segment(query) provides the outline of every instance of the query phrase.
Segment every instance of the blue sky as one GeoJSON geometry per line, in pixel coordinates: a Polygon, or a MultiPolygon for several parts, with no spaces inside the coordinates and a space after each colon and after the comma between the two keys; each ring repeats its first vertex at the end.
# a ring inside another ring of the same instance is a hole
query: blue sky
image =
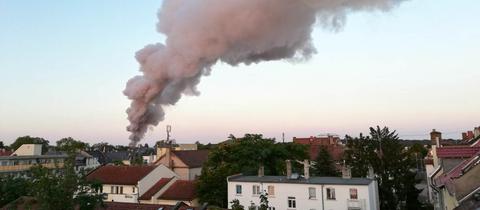
{"type": "MultiPolygon", "coordinates": [[[[472,0],[411,0],[389,13],[357,13],[349,15],[346,26],[336,33],[317,27],[313,36],[318,53],[309,61],[295,64],[283,61],[262,63],[258,65],[232,67],[217,63],[211,76],[204,78],[199,86],[200,97],[184,97],[177,106],[168,108],[165,122],[148,133],[144,142],[151,143],[164,137],[164,125],[173,125],[173,137],[180,142],[218,142],[232,133],[238,136],[248,133],[262,133],[266,136],[279,138],[284,131],[287,138],[329,133],[356,135],[360,132],[367,132],[369,126],[385,125],[397,130],[403,138],[426,138],[432,127],[444,132],[446,137],[459,138],[460,132],[480,125],[479,71],[480,39],[480,12],[480,2],[472,0]]],[[[17,136],[29,135],[45,137],[52,142],[68,135],[89,142],[107,141],[116,144],[128,144],[125,110],[130,102],[121,94],[127,80],[138,73],[138,66],[133,57],[137,50],[150,43],[161,42],[165,37],[155,32],[156,12],[162,1],[10,1],[0,0],[0,140],[10,144],[17,136]]]]}

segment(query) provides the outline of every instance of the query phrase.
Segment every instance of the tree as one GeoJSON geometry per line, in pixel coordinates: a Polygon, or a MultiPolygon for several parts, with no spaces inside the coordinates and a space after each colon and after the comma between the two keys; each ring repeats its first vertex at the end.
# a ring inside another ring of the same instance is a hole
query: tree
{"type": "Polygon", "coordinates": [[[3,141],[0,141],[0,149],[6,148],[5,147],[3,141]]]}
{"type": "Polygon", "coordinates": [[[256,134],[247,134],[242,138],[237,138],[237,140],[228,144],[222,144],[211,149],[207,160],[202,169],[202,172],[197,183],[198,194],[201,202],[207,202],[212,205],[226,207],[228,202],[227,197],[227,184],[226,180],[227,176],[240,173],[251,175],[258,173],[258,169],[261,165],[265,166],[265,174],[274,175],[284,174],[285,168],[285,159],[293,159],[302,160],[308,158],[305,146],[291,143],[275,143],[275,139],[264,139],[262,135],[256,134]]]}
{"type": "Polygon", "coordinates": [[[57,148],[57,150],[64,151],[68,153],[74,153],[78,151],[79,150],[86,150],[89,146],[89,144],[78,140],[76,140],[71,137],[66,137],[68,138],[63,138],[56,142],[57,148]]]}
{"type": "Polygon", "coordinates": [[[268,210],[269,205],[267,204],[269,203],[268,200],[268,196],[267,198],[268,194],[266,193],[262,193],[260,196],[260,205],[258,209],[259,210],[268,210]]]}
{"type": "Polygon", "coordinates": [[[232,204],[231,207],[232,210],[244,210],[244,206],[242,204],[241,206],[238,199],[235,199],[230,202],[232,204]]]}
{"type": "Polygon", "coordinates": [[[82,210],[92,210],[96,207],[103,204],[103,196],[100,190],[101,184],[94,182],[87,182],[83,174],[77,175],[74,169],[74,155],[70,155],[68,159],[66,160],[63,168],[58,168],[54,170],[43,167],[40,165],[32,167],[31,172],[32,179],[31,186],[32,194],[39,203],[40,209],[49,210],[49,209],[68,210],[74,209],[75,206],[82,210]]]}
{"type": "Polygon", "coordinates": [[[90,147],[94,150],[96,150],[104,152],[109,152],[114,151],[115,147],[106,142],[102,142],[94,144],[90,147]]]}
{"type": "Polygon", "coordinates": [[[14,151],[18,149],[21,145],[26,144],[42,144],[42,154],[46,152],[47,152],[49,143],[50,142],[42,138],[38,137],[22,136],[24,137],[18,137],[10,146],[10,148],[14,151]]]}
{"type": "Polygon", "coordinates": [[[316,176],[337,176],[340,174],[339,173],[335,167],[335,163],[334,162],[331,155],[325,146],[321,146],[318,153],[315,163],[312,169],[312,174],[316,176]]]}
{"type": "Polygon", "coordinates": [[[398,136],[395,131],[391,132],[387,127],[381,128],[378,126],[375,128],[370,127],[370,136],[365,137],[361,133],[359,138],[346,137],[347,143],[347,149],[344,154],[346,163],[352,167],[352,176],[363,177],[367,175],[369,165],[373,168],[379,185],[380,205],[380,209],[420,209],[422,205],[417,198],[420,191],[414,187],[418,181],[415,178],[416,172],[411,169],[415,169],[415,161],[403,147],[399,142],[398,136]],[[407,206],[402,204],[407,203],[407,206]]]}
{"type": "Polygon", "coordinates": [[[28,180],[23,177],[4,176],[0,176],[0,207],[5,205],[15,200],[21,196],[25,196],[29,195],[28,188],[29,190],[29,184],[28,180]]]}

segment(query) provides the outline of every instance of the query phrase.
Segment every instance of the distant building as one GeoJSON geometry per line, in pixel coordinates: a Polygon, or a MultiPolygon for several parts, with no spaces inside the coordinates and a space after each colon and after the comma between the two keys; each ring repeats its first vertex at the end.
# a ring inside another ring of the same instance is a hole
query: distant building
{"type": "Polygon", "coordinates": [[[171,169],[180,176],[180,179],[187,180],[195,180],[199,176],[200,176],[203,164],[208,158],[208,150],[174,150],[170,147],[166,146],[157,148],[157,159],[154,164],[158,165],[162,164],[171,169]]]}
{"type": "Polygon", "coordinates": [[[312,136],[305,138],[301,138],[293,137],[293,142],[298,144],[307,145],[309,146],[309,154],[310,160],[315,160],[317,157],[321,146],[325,147],[332,157],[333,161],[340,162],[343,158],[344,146],[342,145],[340,140],[338,136],[329,134],[321,136],[315,136],[317,137],[312,136]]]}
{"type": "Polygon", "coordinates": [[[365,178],[351,178],[348,171],[341,177],[319,177],[299,176],[295,174],[288,176],[264,176],[261,173],[257,176],[252,176],[234,175],[227,178],[228,186],[228,201],[236,200],[247,209],[250,207],[256,208],[260,205],[260,194],[267,194],[270,210],[292,210],[296,209],[301,210],[335,210],[339,209],[356,210],[379,210],[379,199],[377,182],[373,179],[365,178]]]}
{"type": "Polygon", "coordinates": [[[0,156],[0,174],[5,175],[22,175],[26,173],[29,169],[35,165],[41,165],[44,167],[53,169],[56,168],[63,168],[65,159],[69,156],[64,154],[50,155],[42,155],[42,144],[23,144],[14,152],[9,156],[0,156]]]}

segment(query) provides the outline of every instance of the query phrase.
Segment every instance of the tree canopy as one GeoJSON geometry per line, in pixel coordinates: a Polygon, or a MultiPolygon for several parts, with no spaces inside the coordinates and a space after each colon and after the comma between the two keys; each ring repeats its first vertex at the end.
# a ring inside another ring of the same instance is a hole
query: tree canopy
{"type": "Polygon", "coordinates": [[[347,149],[344,154],[346,163],[352,167],[352,176],[363,177],[367,176],[369,165],[373,168],[379,185],[380,205],[380,209],[422,209],[422,205],[418,200],[418,195],[421,190],[416,189],[414,185],[418,182],[415,178],[416,173],[415,168],[415,161],[399,142],[398,136],[395,131],[391,132],[387,127],[381,128],[378,126],[375,128],[370,127],[370,136],[364,136],[361,134],[356,139],[346,135],[347,149]]]}
{"type": "Polygon", "coordinates": [[[306,146],[292,143],[276,143],[274,139],[265,139],[261,134],[246,134],[243,138],[239,138],[227,144],[221,144],[215,147],[210,151],[207,162],[204,165],[198,183],[198,193],[201,202],[207,202],[212,205],[216,205],[226,207],[228,202],[227,199],[227,184],[226,180],[227,176],[240,173],[247,175],[252,175],[257,173],[260,166],[264,166],[266,175],[281,175],[285,174],[285,160],[290,159],[304,160],[308,158],[306,150],[306,146]]]}
{"type": "Polygon", "coordinates": [[[49,141],[39,137],[24,136],[22,137],[18,137],[10,146],[10,148],[14,151],[18,149],[21,145],[26,144],[42,144],[42,153],[43,153],[47,152],[49,143],[49,141]]]}
{"type": "Polygon", "coordinates": [[[333,160],[331,155],[325,146],[321,146],[318,153],[315,163],[312,168],[312,175],[317,176],[339,176],[339,173],[335,166],[335,162],[333,160]]]}
{"type": "Polygon", "coordinates": [[[66,137],[68,138],[63,138],[59,140],[56,142],[57,148],[57,150],[62,151],[68,152],[69,153],[73,153],[77,151],[78,150],[84,150],[88,149],[89,145],[90,144],[77,140],[76,140],[71,137],[66,137]]]}

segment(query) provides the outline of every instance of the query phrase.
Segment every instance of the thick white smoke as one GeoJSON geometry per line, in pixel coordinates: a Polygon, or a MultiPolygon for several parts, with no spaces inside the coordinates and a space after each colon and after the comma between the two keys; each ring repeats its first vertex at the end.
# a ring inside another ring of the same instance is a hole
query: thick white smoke
{"type": "Polygon", "coordinates": [[[303,59],[308,58],[316,51],[311,42],[311,33],[315,24],[330,28],[337,29],[343,25],[346,19],[346,14],[351,12],[377,10],[387,11],[405,0],[164,0],[163,4],[158,13],[158,20],[157,29],[159,33],[166,34],[166,42],[148,45],[136,53],[136,58],[140,65],[140,69],[143,75],[134,77],[128,81],[124,94],[132,101],[127,111],[130,124],[126,129],[132,133],[131,138],[133,146],[142,138],[149,127],[158,125],[164,118],[164,111],[163,107],[175,104],[183,94],[199,95],[196,87],[203,75],[209,74],[212,66],[219,61],[234,65],[242,63],[247,64],[270,60],[291,59],[303,59]]]}

